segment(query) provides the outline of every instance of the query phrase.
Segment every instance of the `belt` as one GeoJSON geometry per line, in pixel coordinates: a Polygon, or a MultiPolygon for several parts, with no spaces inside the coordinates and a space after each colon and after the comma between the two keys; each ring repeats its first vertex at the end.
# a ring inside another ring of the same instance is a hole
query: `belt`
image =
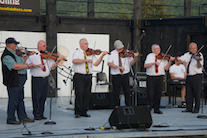
{"type": "Polygon", "coordinates": [[[42,78],[43,79],[48,78],[48,76],[44,77],[33,77],[32,75],[32,78],[42,78]]]}
{"type": "Polygon", "coordinates": [[[130,74],[128,73],[124,74],[120,74],[112,75],[113,76],[126,76],[130,74]]]}
{"type": "Polygon", "coordinates": [[[93,74],[86,74],[76,73],[74,74],[85,76],[91,76],[93,74]]]}

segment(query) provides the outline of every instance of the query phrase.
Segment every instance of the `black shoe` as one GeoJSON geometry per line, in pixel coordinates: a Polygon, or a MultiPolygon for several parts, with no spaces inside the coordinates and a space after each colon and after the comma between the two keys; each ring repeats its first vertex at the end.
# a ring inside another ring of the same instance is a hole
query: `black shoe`
{"type": "Polygon", "coordinates": [[[181,112],[192,112],[192,110],[187,109],[183,111],[181,112]]]}
{"type": "Polygon", "coordinates": [[[47,118],[48,117],[43,117],[45,116],[41,117],[41,119],[46,120],[47,118]]]}
{"type": "Polygon", "coordinates": [[[11,124],[16,125],[22,124],[20,122],[15,120],[16,121],[11,121],[7,122],[7,124],[11,124]]]}
{"type": "Polygon", "coordinates": [[[81,115],[77,114],[76,113],[75,118],[80,118],[80,116],[81,115]]]}
{"type": "Polygon", "coordinates": [[[163,112],[159,110],[155,110],[154,113],[161,114],[163,114],[163,112]]]}
{"type": "Polygon", "coordinates": [[[92,117],[88,114],[84,114],[80,116],[87,117],[92,117]]]}
{"type": "Polygon", "coordinates": [[[34,120],[33,119],[25,118],[21,120],[21,122],[30,123],[30,122],[34,122],[34,120]]]}
{"type": "Polygon", "coordinates": [[[192,113],[198,113],[199,111],[198,107],[197,109],[196,107],[192,113]]]}
{"type": "Polygon", "coordinates": [[[42,118],[40,116],[39,118],[35,117],[34,120],[42,120],[42,118]]]}

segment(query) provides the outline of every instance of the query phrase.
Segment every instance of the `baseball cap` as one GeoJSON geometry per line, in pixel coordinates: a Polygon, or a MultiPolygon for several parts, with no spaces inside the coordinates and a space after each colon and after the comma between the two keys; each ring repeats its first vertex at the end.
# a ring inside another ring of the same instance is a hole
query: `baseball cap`
{"type": "Polygon", "coordinates": [[[118,49],[124,48],[124,47],[123,43],[119,40],[117,40],[114,42],[114,46],[118,49]]]}
{"type": "Polygon", "coordinates": [[[10,37],[11,38],[7,38],[5,42],[7,44],[5,45],[13,43],[17,45],[18,44],[21,42],[17,42],[14,38],[10,37]]]}

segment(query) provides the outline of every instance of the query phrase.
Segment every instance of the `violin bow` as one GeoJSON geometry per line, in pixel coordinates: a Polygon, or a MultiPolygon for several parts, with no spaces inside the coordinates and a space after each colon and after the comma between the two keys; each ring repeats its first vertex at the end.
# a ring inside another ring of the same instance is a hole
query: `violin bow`
{"type": "MultiPolygon", "coordinates": [[[[47,59],[49,59],[53,53],[57,46],[54,46],[54,47],[49,56],[47,59]]],[[[48,60],[46,60],[45,64],[44,62],[44,67],[46,63],[47,65],[48,60]]]]}
{"type": "Polygon", "coordinates": [[[198,51],[192,56],[196,57],[194,56],[197,55],[199,51],[200,52],[204,46],[203,44],[198,51]]]}
{"type": "Polygon", "coordinates": [[[160,64],[166,56],[170,49],[171,49],[172,45],[170,45],[167,50],[163,57],[163,59],[162,57],[160,64]]]}
{"type": "MultiPolygon", "coordinates": [[[[193,55],[192,56],[192,57],[188,63],[188,64],[193,60],[191,59],[196,57],[195,56],[199,53],[197,52],[201,51],[204,46],[203,44],[198,51],[193,55]]],[[[199,64],[201,65],[200,61],[199,64]]]]}

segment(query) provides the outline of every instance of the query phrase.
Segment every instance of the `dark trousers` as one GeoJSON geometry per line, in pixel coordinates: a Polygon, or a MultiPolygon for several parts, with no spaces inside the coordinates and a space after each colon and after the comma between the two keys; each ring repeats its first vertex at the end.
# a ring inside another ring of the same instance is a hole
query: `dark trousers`
{"type": "Polygon", "coordinates": [[[92,78],[92,75],[91,74],[87,75],[75,73],[74,78],[75,97],[75,114],[82,115],[86,114],[88,110],[89,102],[91,95],[92,78]]]}
{"type": "Polygon", "coordinates": [[[202,74],[198,74],[200,75],[187,76],[186,81],[186,99],[187,109],[191,111],[192,111],[193,107],[193,98],[195,98],[195,108],[199,109],[200,107],[200,101],[202,89],[202,74]]]}
{"type": "Polygon", "coordinates": [[[150,107],[150,111],[152,108],[154,104],[154,110],[159,110],[161,98],[163,86],[163,76],[147,76],[147,88],[148,102],[150,107]]]}
{"type": "Polygon", "coordinates": [[[18,119],[21,120],[27,117],[25,110],[24,99],[24,85],[26,81],[27,77],[26,75],[18,75],[19,79],[19,85],[15,87],[7,87],[8,95],[8,100],[7,117],[7,122],[14,121],[16,120],[15,113],[15,111],[17,111],[18,119]]]}
{"type": "Polygon", "coordinates": [[[120,106],[120,99],[119,94],[120,96],[121,87],[122,87],[124,92],[125,98],[125,105],[127,106],[131,106],[132,103],[131,102],[130,92],[129,79],[129,75],[127,74],[123,75],[124,76],[120,75],[112,75],[112,79],[113,91],[115,106],[120,106]]]}
{"type": "Polygon", "coordinates": [[[32,96],[33,110],[33,114],[35,118],[40,118],[44,116],[45,101],[46,101],[48,90],[49,92],[49,82],[48,77],[44,78],[40,77],[32,77],[32,96]]]}

